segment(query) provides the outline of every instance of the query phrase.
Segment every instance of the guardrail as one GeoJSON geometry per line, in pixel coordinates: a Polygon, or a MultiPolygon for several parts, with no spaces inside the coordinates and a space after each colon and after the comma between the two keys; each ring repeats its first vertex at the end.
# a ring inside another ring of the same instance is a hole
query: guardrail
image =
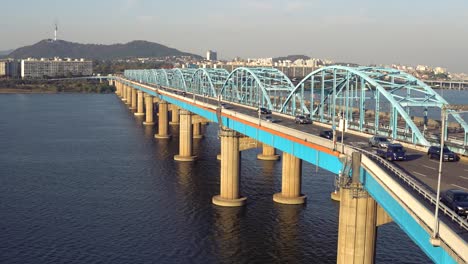
{"type": "MultiPolygon", "coordinates": [[[[435,206],[437,201],[435,193],[427,188],[416,181],[409,175],[392,165],[391,163],[372,152],[352,146],[348,146],[366,155],[373,160],[379,163],[392,172],[396,176],[398,177],[411,187],[411,188],[417,192],[425,199],[435,206]]],[[[460,225],[461,228],[468,230],[468,221],[464,219],[457,214],[443,203],[439,203],[439,210],[451,218],[451,220],[460,225]]]]}

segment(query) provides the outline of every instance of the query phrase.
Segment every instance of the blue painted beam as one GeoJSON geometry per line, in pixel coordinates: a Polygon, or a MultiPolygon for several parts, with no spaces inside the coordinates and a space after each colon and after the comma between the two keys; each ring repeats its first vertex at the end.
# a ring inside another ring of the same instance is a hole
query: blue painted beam
{"type": "Polygon", "coordinates": [[[361,169],[361,180],[366,190],[372,197],[391,217],[395,222],[435,263],[448,264],[457,262],[441,247],[434,247],[430,242],[430,234],[410,215],[408,211],[399,204],[374,178],[371,174],[362,168],[361,169]]]}

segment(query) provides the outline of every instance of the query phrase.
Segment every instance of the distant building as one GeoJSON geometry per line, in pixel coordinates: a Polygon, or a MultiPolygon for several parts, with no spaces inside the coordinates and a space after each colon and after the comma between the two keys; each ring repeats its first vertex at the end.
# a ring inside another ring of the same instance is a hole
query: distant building
{"type": "Polygon", "coordinates": [[[2,77],[6,76],[6,63],[8,62],[4,61],[0,61],[0,77],[2,77]]]}
{"type": "Polygon", "coordinates": [[[67,59],[63,60],[58,58],[54,58],[53,60],[45,59],[31,59],[21,60],[21,78],[40,78],[61,77],[84,76],[88,76],[93,74],[92,61],[88,61],[83,59],[67,59]]]}
{"type": "Polygon", "coordinates": [[[206,57],[208,61],[216,61],[217,59],[217,53],[216,51],[208,50],[206,54],[208,55],[206,57]]]}
{"type": "Polygon", "coordinates": [[[5,73],[7,77],[15,78],[19,78],[20,77],[21,69],[20,61],[10,60],[6,62],[5,67],[5,73]]]}

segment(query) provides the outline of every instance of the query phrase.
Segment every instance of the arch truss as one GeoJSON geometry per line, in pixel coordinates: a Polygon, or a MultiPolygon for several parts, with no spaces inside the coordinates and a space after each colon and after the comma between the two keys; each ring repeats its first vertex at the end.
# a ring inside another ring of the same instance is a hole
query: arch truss
{"type": "MultiPolygon", "coordinates": [[[[408,74],[395,69],[374,67],[357,67],[329,66],[317,70],[311,73],[298,83],[293,92],[283,105],[282,112],[287,112],[286,109],[300,109],[295,111],[311,115],[312,119],[331,124],[335,126],[340,118],[344,118],[348,121],[349,127],[356,130],[389,136],[393,138],[429,146],[430,142],[426,137],[427,121],[415,123],[411,115],[420,114],[427,117],[428,108],[436,108],[440,109],[448,104],[443,98],[423,82],[408,74]],[[297,102],[292,99],[298,95],[305,100],[297,102]]],[[[465,146],[466,144],[466,132],[468,128],[467,124],[457,113],[448,111],[465,131],[465,146]]]]}
{"type": "MultiPolygon", "coordinates": [[[[341,117],[347,120],[349,129],[375,134],[385,135],[397,139],[427,146],[431,144],[431,137],[427,129],[427,117],[429,111],[440,111],[450,105],[443,98],[423,82],[408,74],[395,69],[375,67],[360,67],[328,66],[317,70],[309,74],[295,86],[281,71],[273,68],[236,68],[230,73],[223,69],[126,70],[124,73],[127,78],[143,82],[151,83],[209,97],[221,96],[223,100],[255,107],[264,107],[274,111],[290,115],[307,114],[314,120],[331,124],[335,127],[341,117]],[[422,121],[415,121],[413,116],[423,116],[422,121]]],[[[455,111],[448,108],[447,112],[450,117],[457,122],[464,132],[463,146],[467,146],[467,138],[468,125],[455,111]]]]}
{"type": "Polygon", "coordinates": [[[228,70],[217,68],[219,69],[214,69],[200,68],[195,71],[193,75],[193,81],[191,87],[191,91],[197,94],[210,97],[217,97],[225,82],[229,74],[228,70]]]}
{"type": "Polygon", "coordinates": [[[256,107],[264,107],[279,112],[284,101],[294,89],[294,86],[288,77],[282,72],[274,68],[237,68],[230,73],[220,92],[223,99],[229,101],[256,107]]]}

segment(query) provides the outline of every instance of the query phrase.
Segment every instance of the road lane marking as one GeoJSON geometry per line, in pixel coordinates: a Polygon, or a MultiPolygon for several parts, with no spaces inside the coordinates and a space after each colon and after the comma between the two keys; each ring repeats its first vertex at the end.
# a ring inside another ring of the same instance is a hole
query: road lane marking
{"type": "Polygon", "coordinates": [[[460,176],[458,177],[468,180],[468,177],[460,176]]]}
{"type": "Polygon", "coordinates": [[[456,187],[459,188],[463,189],[468,191],[468,188],[462,187],[458,185],[454,184],[451,184],[451,185],[456,187]]]}
{"type": "Polygon", "coordinates": [[[439,161],[429,160],[429,161],[434,163],[439,164],[439,161]]]}
{"type": "Polygon", "coordinates": [[[421,166],[434,170],[435,170],[437,169],[429,166],[423,165],[421,166]]]}
{"type": "Polygon", "coordinates": [[[464,169],[464,171],[468,171],[468,169],[464,169]]]}
{"type": "Polygon", "coordinates": [[[414,171],[412,172],[415,174],[417,174],[424,177],[428,177],[427,176],[421,173],[414,171]]]}

